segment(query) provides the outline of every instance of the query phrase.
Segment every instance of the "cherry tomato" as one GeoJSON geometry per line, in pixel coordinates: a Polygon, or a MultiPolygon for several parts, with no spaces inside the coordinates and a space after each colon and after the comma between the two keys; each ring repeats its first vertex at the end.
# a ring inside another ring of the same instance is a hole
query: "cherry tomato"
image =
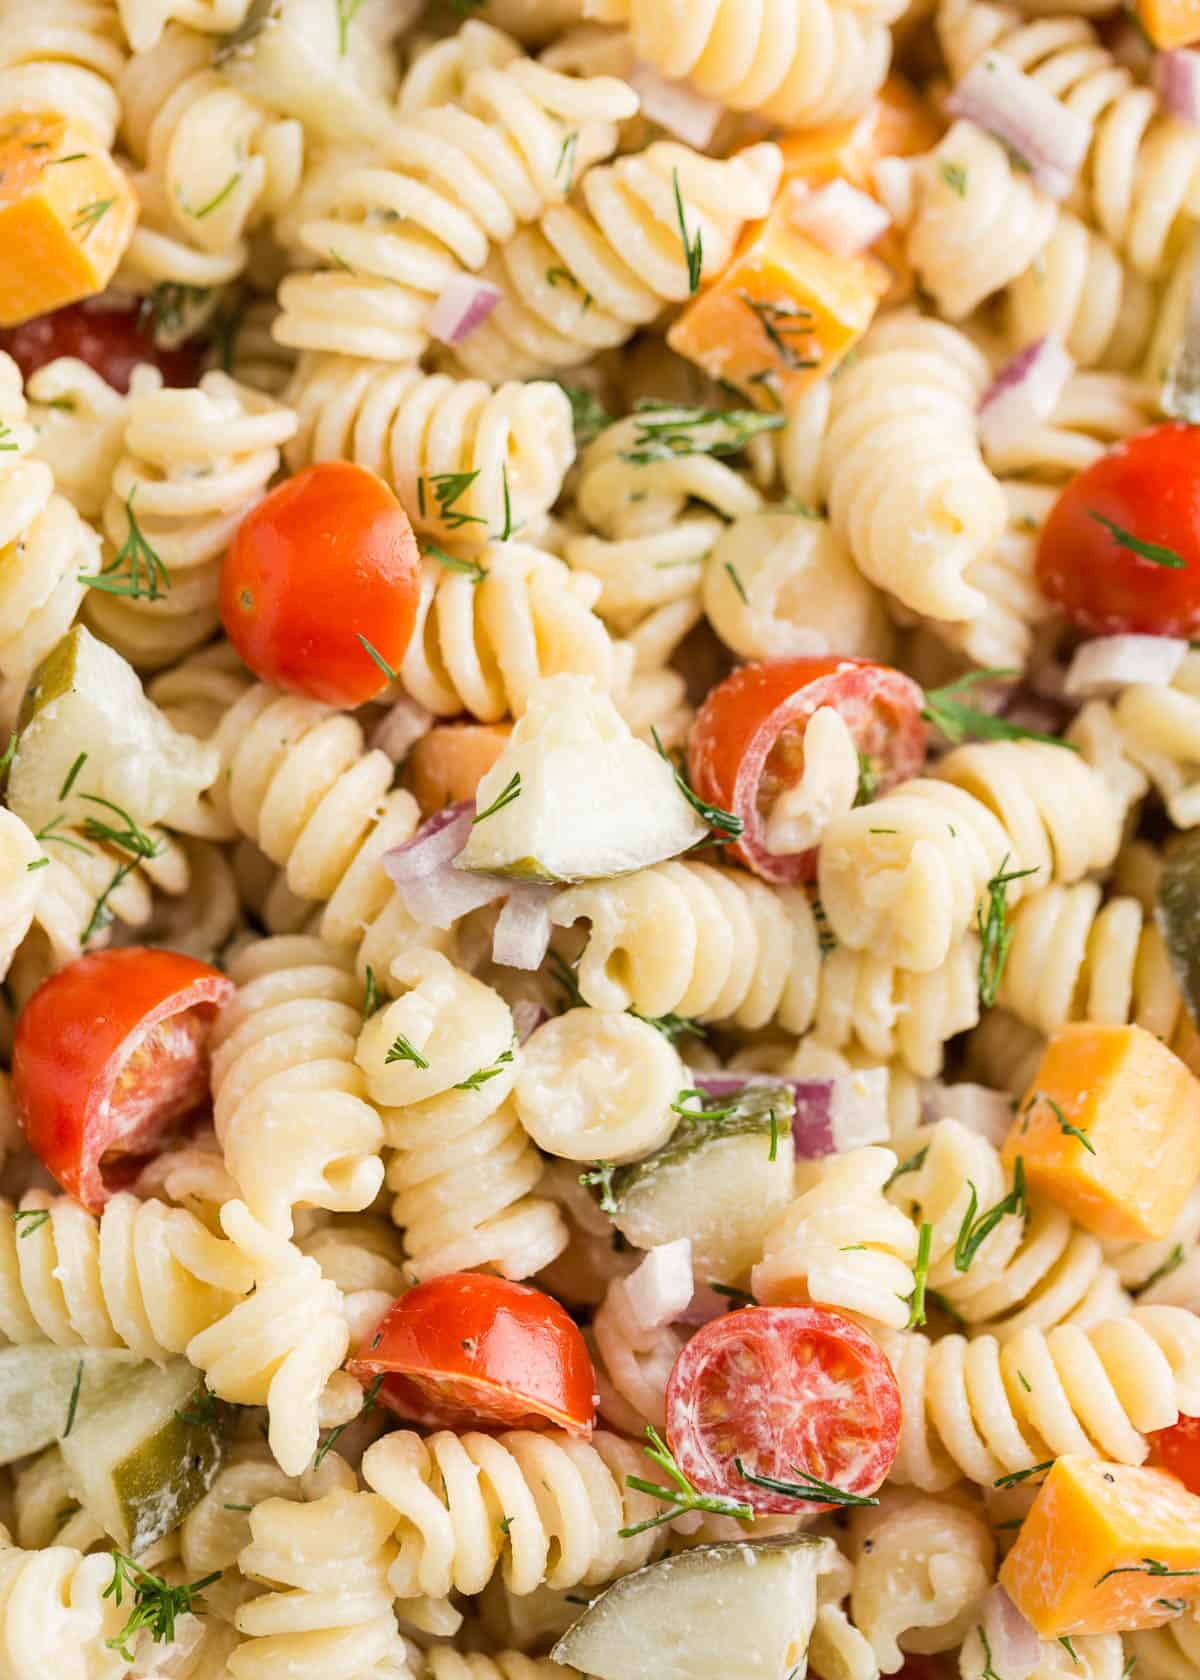
{"type": "Polygon", "coordinates": [[[1149,1433],[1154,1462],[1178,1478],[1191,1492],[1200,1494],[1200,1417],[1181,1415],[1173,1426],[1149,1433]]]}
{"type": "Polygon", "coordinates": [[[666,1436],[680,1468],[701,1491],[736,1499],[763,1513],[813,1512],[832,1508],[831,1502],[809,1499],[751,1481],[737,1469],[793,1487],[805,1485],[806,1474],[849,1494],[869,1495],[882,1484],[896,1457],[901,1421],[901,1397],[887,1358],[870,1335],[839,1314],[812,1307],[753,1307],[731,1313],[707,1323],[683,1348],[673,1366],[666,1392],[666,1436]]]}
{"type": "Polygon", "coordinates": [[[338,706],[355,706],[376,697],[389,684],[388,672],[398,670],[414,628],[420,588],[419,553],[407,515],[385,482],[365,469],[348,462],[324,462],[308,468],[276,488],[243,519],[223,565],[220,611],[227,633],[250,670],[275,686],[338,706]]]}
{"type": "Polygon", "coordinates": [[[1180,423],[1161,426],[1126,439],[1077,475],[1063,490],[1042,528],[1035,570],[1042,592],[1082,628],[1101,633],[1137,632],[1190,638],[1200,627],[1200,429],[1180,423]]]}
{"type": "Polygon", "coordinates": [[[19,1015],[11,1068],[17,1114],[29,1145],[58,1183],[90,1211],[98,1211],[124,1178],[121,1165],[156,1153],[177,1122],[205,1101],[209,1093],[208,1034],[216,1009],[234,993],[233,983],[211,966],[168,950],[132,947],[82,956],[41,983],[19,1015]]]}
{"type": "Polygon", "coordinates": [[[26,379],[42,365],[61,356],[81,359],[118,391],[127,392],[132,371],[140,363],[151,363],[160,369],[167,386],[193,385],[199,376],[205,346],[195,341],[171,350],[158,348],[138,306],[112,308],[94,299],[30,319],[0,333],[0,347],[13,357],[26,379]]]}
{"type": "Polygon", "coordinates": [[[861,659],[825,656],[742,665],[708,694],[693,725],[689,742],[689,774],[699,797],[742,818],[743,832],[731,855],[767,881],[783,882],[815,878],[816,848],[784,856],[766,849],[765,822],[779,794],[799,782],[804,768],[804,736],[811,714],[822,706],[833,706],[845,722],[861,756],[866,789],[872,797],[919,772],[925,756],[926,732],[920,714],[924,701],[921,689],[899,671],[861,659]]]}
{"type": "Polygon", "coordinates": [[[544,1428],[549,1422],[585,1439],[591,1435],[594,1419],[595,1376],[583,1335],[562,1306],[543,1291],[491,1275],[467,1272],[444,1275],[419,1285],[393,1303],[347,1367],[365,1387],[385,1373],[378,1397],[404,1418],[427,1427],[544,1428]]]}

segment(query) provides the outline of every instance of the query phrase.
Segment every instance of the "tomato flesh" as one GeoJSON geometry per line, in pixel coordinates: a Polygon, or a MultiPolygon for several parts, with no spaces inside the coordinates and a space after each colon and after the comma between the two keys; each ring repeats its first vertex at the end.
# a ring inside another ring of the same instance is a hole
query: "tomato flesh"
{"type": "Polygon", "coordinates": [[[538,1289],[481,1273],[456,1273],[429,1280],[395,1301],[347,1367],[366,1388],[383,1376],[377,1397],[404,1419],[431,1428],[542,1428],[554,1425],[587,1439],[594,1423],[595,1375],[583,1336],[562,1305],[538,1289]]]}
{"type": "Polygon", "coordinates": [[[375,475],[350,462],[326,462],[312,466],[277,487],[243,518],[223,565],[220,604],[225,629],[245,663],[257,676],[284,690],[343,707],[359,705],[381,694],[402,662],[415,625],[420,586],[420,561],[410,522],[391,490],[375,475]]]}
{"type": "Polygon", "coordinates": [[[1044,524],[1038,544],[1036,574],[1041,591],[1083,629],[1104,634],[1131,632],[1181,637],[1192,637],[1200,627],[1200,428],[1173,422],[1133,436],[1103,455],[1067,484],[1044,524]],[[1148,545],[1159,554],[1157,559],[1138,551],[1148,545]]]}
{"type": "Polygon", "coordinates": [[[127,392],[134,367],[145,362],[157,366],[168,386],[191,386],[199,378],[205,346],[193,342],[171,350],[159,348],[145,325],[143,313],[138,306],[116,308],[100,307],[95,299],[36,317],[0,333],[0,348],[13,357],[25,379],[46,363],[60,357],[73,357],[83,361],[119,392],[127,392]]]}
{"type": "Polygon", "coordinates": [[[834,706],[846,724],[862,760],[866,788],[872,797],[918,773],[925,758],[926,738],[922,690],[902,673],[866,660],[828,656],[800,658],[741,666],[708,694],[698,714],[689,739],[689,774],[700,797],[741,817],[744,833],[730,854],[765,880],[779,883],[816,878],[816,848],[789,855],[771,853],[764,842],[764,824],[780,794],[800,781],[804,768],[804,734],[812,714],[822,706],[834,706]]]}
{"type": "Polygon", "coordinates": [[[741,1473],[735,1460],[754,1475],[796,1485],[805,1473],[850,1494],[868,1495],[881,1485],[894,1461],[899,1441],[901,1404],[898,1386],[886,1357],[867,1333],[839,1314],[812,1307],[754,1307],[728,1314],[705,1325],[682,1349],[671,1372],[666,1395],[666,1437],[681,1469],[701,1491],[740,1500],[762,1513],[816,1512],[834,1507],[829,1502],[800,1498],[759,1486],[741,1473]]]}
{"type": "Polygon", "coordinates": [[[1200,1494],[1200,1417],[1181,1415],[1173,1426],[1150,1433],[1153,1461],[1174,1475],[1193,1493],[1200,1494]]]}
{"type": "Polygon", "coordinates": [[[130,1175],[129,1166],[161,1150],[179,1123],[207,1100],[209,1089],[208,1036],[217,1008],[233,994],[233,983],[208,965],[171,951],[132,947],[80,957],[46,980],[33,994],[18,1018],[12,1065],[13,1090],[18,1116],[30,1147],[61,1186],[87,1209],[97,1212],[130,1175]]]}

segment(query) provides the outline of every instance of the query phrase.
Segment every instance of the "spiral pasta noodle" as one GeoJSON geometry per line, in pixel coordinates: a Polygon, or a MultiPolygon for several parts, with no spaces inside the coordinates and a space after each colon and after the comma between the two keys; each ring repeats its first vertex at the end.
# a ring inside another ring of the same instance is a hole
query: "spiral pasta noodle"
{"type": "Polygon", "coordinates": [[[982,1486],[1066,1452],[1138,1465],[1150,1451],[1145,1433],[1171,1425],[1181,1412],[1191,1415],[1200,1401],[1196,1383],[1198,1330],[1195,1316],[1180,1308],[1143,1307],[1086,1329],[1066,1323],[1047,1331],[1030,1328],[1000,1345],[993,1336],[946,1336],[933,1343],[920,1332],[879,1331],[879,1339],[900,1383],[904,1418],[893,1479],[930,1491],[942,1490],[963,1475],[982,1486]]]}
{"type": "Polygon", "coordinates": [[[613,1426],[636,1439],[650,1423],[661,1432],[665,1426],[665,1390],[670,1371],[685,1342],[682,1334],[670,1326],[646,1331],[632,1311],[622,1278],[613,1278],[592,1321],[600,1413],[613,1426]]]}
{"type": "Polygon", "coordinates": [[[596,1009],[633,1009],[650,1017],[676,1012],[704,1021],[730,1021],[751,1030],[776,1022],[790,1032],[814,1030],[817,1040],[838,1048],[858,1041],[880,1058],[900,1054],[922,1073],[938,1070],[944,1040],[977,1020],[976,959],[969,941],[960,941],[939,974],[911,974],[873,953],[830,948],[829,936],[805,893],[793,888],[770,889],[751,877],[701,864],[675,861],[609,881],[567,888],[552,901],[551,916],[558,927],[587,921],[590,930],[577,971],[581,995],[596,1009]]]}
{"type": "Polygon", "coordinates": [[[425,1438],[400,1429],[375,1442],[363,1459],[362,1475],[369,1488],[390,1505],[399,1553],[389,1572],[390,1587],[399,1598],[479,1592],[500,1565],[508,1588],[515,1594],[528,1594],[544,1583],[557,1589],[603,1581],[637,1568],[661,1549],[666,1537],[660,1527],[623,1539],[618,1531],[655,1514],[657,1502],[627,1485],[628,1474],[639,1474],[645,1461],[635,1444],[601,1430],[587,1444],[557,1432],[508,1431],[496,1436],[438,1431],[425,1438]]]}
{"type": "MultiPolygon", "coordinates": [[[[127,415],[127,399],[117,392],[87,364],[75,358],[59,357],[32,372],[25,387],[29,418],[36,435],[34,453],[51,468],[56,490],[68,499],[85,519],[98,522],[108,495],[111,479],[121,452],[127,415]]],[[[131,376],[134,387],[141,388],[155,384],[152,371],[138,367],[131,376]]]]}
{"type": "Polygon", "coordinates": [[[1131,684],[1110,701],[1093,700],[1083,707],[1067,733],[1086,759],[1104,772],[1119,790],[1124,803],[1131,806],[1153,785],[1163,800],[1173,825],[1187,830],[1200,820],[1200,659],[1194,651],[1188,652],[1168,685],[1131,684]]]}
{"type": "Polygon", "coordinates": [[[684,15],[666,12],[652,0],[587,0],[587,16],[630,26],[635,52],[670,78],[688,78],[702,91],[735,110],[751,112],[788,127],[820,123],[850,116],[863,109],[882,83],[890,56],[887,26],[902,10],[888,0],[854,8],[815,0],[792,0],[783,6],[746,5],[740,0],[707,0],[684,15]]]}
{"type": "Polygon", "coordinates": [[[14,1680],[34,1680],[51,1672],[67,1680],[122,1680],[130,1664],[112,1645],[127,1619],[129,1605],[122,1609],[106,1591],[113,1577],[113,1559],[103,1551],[86,1557],[74,1547],[52,1546],[32,1552],[13,1546],[6,1531],[0,1529],[0,1662],[14,1680]]]}
{"type": "Polygon", "coordinates": [[[552,206],[563,203],[584,172],[616,150],[619,121],[635,114],[638,99],[629,85],[610,77],[570,78],[518,53],[508,63],[480,65],[470,73],[454,99],[413,113],[395,125],[368,163],[334,156],[305,188],[301,208],[290,212],[298,243],[325,265],[319,272],[288,275],[279,291],[282,312],[274,330],[281,343],[405,363],[421,355],[430,342],[426,321],[437,294],[458,272],[482,269],[493,246],[501,246],[552,206]]]}
{"type": "Polygon", "coordinates": [[[1129,1633],[1124,1636],[1129,1653],[1136,1661],[1138,1671],[1145,1680],[1190,1680],[1200,1662],[1200,1622],[1193,1611],[1159,1628],[1129,1633]]]}
{"type": "Polygon", "coordinates": [[[1143,276],[1127,266],[1107,240],[1064,209],[1058,213],[1053,232],[1023,274],[1017,275],[1006,291],[1007,332],[1014,347],[1027,345],[1052,332],[1059,336],[1079,368],[1099,367],[1132,372],[1139,366],[1150,338],[1157,307],[1155,291],[1143,276]]]}
{"type": "Polygon", "coordinates": [[[867,949],[883,960],[922,972],[936,969],[971,921],[988,885],[1001,872],[1032,871],[1006,883],[1009,904],[1051,882],[1069,884],[1111,863],[1119,847],[1121,814],[1106,781],[1076,754],[1036,741],[1001,742],[959,747],[942,759],[936,777],[904,783],[871,805],[854,810],[831,823],[820,852],[818,878],[821,898],[835,936],[853,949],[867,949]]]}
{"type": "Polygon", "coordinates": [[[908,1323],[918,1236],[911,1220],[884,1197],[883,1190],[897,1167],[897,1156],[888,1149],[867,1146],[830,1157],[821,1164],[815,1182],[773,1219],[764,1236],[763,1256],[751,1273],[754,1296],[768,1305],[810,1302],[835,1307],[867,1320],[869,1324],[901,1329],[908,1323]],[[843,1241],[852,1232],[853,1243],[843,1241]]]}
{"type": "Polygon", "coordinates": [[[1007,508],[1007,525],[995,548],[970,566],[966,580],[987,599],[985,612],[962,623],[926,620],[929,631],[948,646],[961,652],[977,669],[1027,669],[1036,648],[1038,632],[1053,618],[1053,608],[1039,589],[1035,571],[1039,531],[1056,498],[1053,487],[1007,478],[1000,481],[1007,508]]]}
{"type": "Polygon", "coordinates": [[[143,211],[124,263],[124,274],[140,291],[162,282],[208,288],[234,280],[248,262],[246,235],[293,197],[301,181],[304,133],[296,120],[276,118],[211,67],[212,36],[171,22],[153,48],[136,53],[118,79],[124,139],[137,167],[133,179],[143,211]]]}
{"type": "Polygon", "coordinates": [[[1179,230],[1186,225],[1200,161],[1200,140],[1191,126],[1161,112],[1155,92],[1135,84],[1131,73],[1118,65],[1086,20],[1071,15],[1028,20],[1004,5],[969,5],[966,0],[945,0],[938,14],[938,34],[954,75],[961,76],[987,50],[1002,53],[1089,124],[1090,146],[1082,174],[1083,191],[1097,226],[1138,273],[1154,278],[1163,272],[1175,250],[1179,230]]]}
{"type": "Polygon", "coordinates": [[[13,1509],[15,1520],[14,1536],[19,1547],[31,1549],[54,1545],[74,1547],[82,1551],[90,1551],[103,1537],[103,1527],[72,1498],[65,1461],[57,1447],[51,1447],[34,1459],[28,1460],[14,1471],[13,1509]]]}
{"type": "Polygon", "coordinates": [[[298,413],[299,431],[286,453],[294,471],[313,461],[348,458],[378,474],[392,486],[419,533],[476,548],[504,531],[538,523],[558,497],[575,452],[570,403],[561,386],[546,382],[491,387],[482,381],[424,374],[411,367],[394,368],[332,355],[305,360],[288,394],[298,413]]]}
{"type": "Polygon", "coordinates": [[[1152,385],[1130,375],[1092,371],[1073,374],[1049,420],[1010,431],[991,440],[983,449],[988,465],[999,474],[1021,474],[1059,483],[1098,460],[1111,444],[1145,428],[1158,414],[1158,392],[1152,385]]]}
{"type": "Polygon", "coordinates": [[[294,1207],[310,1206],[351,1213],[369,1206],[383,1185],[383,1125],[375,1108],[366,1099],[364,1078],[352,1059],[361,1021],[361,988],[349,957],[311,938],[258,941],[233,959],[228,972],[240,989],[219,1014],[212,1034],[214,1119],[225,1162],[250,1210],[268,1226],[290,1232],[294,1207]]]}
{"type": "Polygon", "coordinates": [[[394,960],[392,978],[409,990],[365,1024],[355,1053],[372,1099],[382,1109],[386,1142],[395,1152],[387,1172],[387,1184],[395,1193],[392,1216],[403,1230],[410,1271],[419,1278],[486,1264],[509,1277],[528,1277],[553,1260],[566,1243],[566,1229],[554,1204],[531,1194],[542,1174],[541,1159],[523,1128],[510,1095],[518,1069],[511,1012],[499,995],[434,951],[415,950],[394,960]],[[389,1055],[396,1041],[408,1043],[425,1066],[389,1055]]]}
{"type": "Polygon", "coordinates": [[[113,0],[49,0],[32,11],[24,0],[5,0],[0,13],[0,115],[16,110],[57,110],[86,123],[110,150],[115,138],[121,109],[116,88],[127,58],[119,15],[113,0]]]}
{"type": "Polygon", "coordinates": [[[971,620],[985,610],[986,598],[964,575],[996,547],[1006,522],[1002,491],[980,457],[975,409],[991,378],[985,357],[967,338],[946,324],[900,314],[875,325],[861,342],[857,361],[836,380],[822,458],[832,526],[843,537],[863,574],[914,611],[939,619],[971,620]]]}
{"type": "Polygon", "coordinates": [[[249,1516],[251,1540],[238,1557],[243,1574],[272,1588],[239,1608],[234,1621],[244,1640],[229,1658],[229,1673],[237,1680],[267,1680],[281,1672],[298,1672],[319,1662],[347,1680],[368,1680],[385,1673],[400,1680],[411,1673],[396,1621],[387,1577],[397,1551],[389,1536],[395,1518],[386,1502],[373,1493],[337,1490],[305,1504],[273,1497],[256,1506],[249,1516]]]}
{"type": "Polygon", "coordinates": [[[574,1670],[546,1659],[533,1658],[516,1651],[464,1654],[445,1647],[433,1647],[427,1654],[424,1680],[563,1680],[576,1674],[574,1670]]]}
{"type": "Polygon", "coordinates": [[[235,30],[243,23],[251,5],[251,0],[117,0],[117,7],[126,36],[135,53],[146,52],[156,45],[166,25],[173,21],[210,34],[227,34],[235,30]]]}
{"type": "Polygon", "coordinates": [[[104,530],[118,558],[108,565],[120,593],[91,589],[87,605],[88,622],[139,669],[157,669],[197,647],[218,628],[219,565],[243,514],[262,496],[279,464],[279,447],[296,431],[293,411],[213,371],[194,389],[138,388],[129,400],[123,450],[115,468],[103,515],[104,530]],[[147,544],[162,565],[156,569],[141,551],[147,544]]]}
{"type": "Polygon", "coordinates": [[[591,169],[580,184],[579,200],[550,210],[491,257],[480,274],[500,289],[500,301],[488,319],[455,348],[455,359],[468,372],[492,379],[533,378],[556,369],[573,367],[597,351],[624,343],[638,327],[656,319],[665,304],[684,302],[694,289],[681,231],[685,227],[691,250],[699,252],[699,281],[715,276],[727,264],[746,221],[766,214],[778,183],[781,156],[775,146],[762,143],[729,160],[710,159],[678,143],[659,141],[639,153],[591,169]]]}

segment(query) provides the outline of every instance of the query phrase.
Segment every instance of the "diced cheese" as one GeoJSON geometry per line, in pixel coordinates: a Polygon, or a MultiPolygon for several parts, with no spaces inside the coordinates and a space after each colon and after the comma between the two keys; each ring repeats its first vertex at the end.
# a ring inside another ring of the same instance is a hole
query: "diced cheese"
{"type": "Polygon", "coordinates": [[[815,185],[841,177],[863,190],[870,190],[874,163],[884,156],[915,157],[933,148],[940,137],[941,127],[915,91],[898,76],[891,76],[863,114],[849,121],[830,123],[784,135],[778,142],[783,158],[783,182],[799,178],[815,185]]]}
{"type": "Polygon", "coordinates": [[[1119,1465],[1077,1456],[1062,1456],[1049,1471],[1001,1569],[999,1582],[1044,1640],[1158,1627],[1200,1596],[1200,1500],[1165,1471],[1119,1465]]]}
{"type": "Polygon", "coordinates": [[[809,386],[828,376],[866,329],[891,278],[886,268],[871,256],[833,257],[793,227],[786,195],[777,201],[768,219],[749,231],[740,252],[716,282],[685,308],[668,333],[669,346],[713,377],[740,387],[761,409],[789,408],[809,386]]]}
{"type": "Polygon", "coordinates": [[[0,325],[10,326],[97,293],[108,284],[134,231],[138,206],[129,182],[92,130],[83,123],[52,112],[14,112],[0,120],[0,325]]]}
{"type": "Polygon", "coordinates": [[[1082,1023],[1064,1026],[1052,1038],[1006,1141],[1003,1158],[1011,1168],[1020,1155],[1030,1192],[1046,1194],[1095,1235],[1120,1240],[1156,1239],[1167,1235],[1200,1176],[1200,1084],[1184,1063],[1153,1035],[1140,1027],[1082,1023]]]}
{"type": "Polygon", "coordinates": [[[1139,21],[1154,44],[1161,49],[1170,50],[1190,45],[1200,40],[1200,0],[1137,0],[1136,13],[1139,21]]]}
{"type": "Polygon", "coordinates": [[[511,724],[438,724],[414,744],[405,765],[403,782],[413,792],[424,814],[431,815],[446,805],[474,798],[479,782],[493,767],[507,746],[512,727],[511,724]]]}

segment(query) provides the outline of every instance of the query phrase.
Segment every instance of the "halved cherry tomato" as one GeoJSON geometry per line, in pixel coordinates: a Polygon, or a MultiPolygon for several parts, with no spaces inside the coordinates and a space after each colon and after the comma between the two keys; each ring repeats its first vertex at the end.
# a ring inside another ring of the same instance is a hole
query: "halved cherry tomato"
{"type": "Polygon", "coordinates": [[[242,521],[224,563],[221,582],[221,614],[227,632],[246,664],[261,678],[285,690],[340,706],[356,706],[380,694],[402,661],[414,628],[420,588],[419,554],[408,517],[387,485],[368,470],[348,462],[325,462],[307,468],[269,493],[242,521]]]}
{"type": "Polygon", "coordinates": [[[205,1101],[209,1092],[208,1035],[216,1009],[234,993],[233,983],[211,966],[170,950],[130,947],[81,956],[40,984],[18,1017],[12,1067],[13,1090],[18,1116],[29,1145],[58,1183],[88,1210],[97,1212],[125,1179],[132,1161],[156,1154],[177,1122],[205,1101]]]}
{"type": "Polygon", "coordinates": [[[1180,423],[1161,426],[1126,439],[1068,482],[1041,530],[1036,561],[1037,580],[1044,594],[1082,628],[1101,633],[1135,632],[1190,638],[1200,627],[1200,428],[1180,423]]]}
{"type": "Polygon", "coordinates": [[[456,1272],[421,1283],[394,1303],[347,1367],[365,1387],[384,1372],[378,1397],[402,1417],[427,1427],[474,1428],[544,1428],[549,1422],[585,1439],[591,1435],[594,1419],[595,1374],[583,1336],[561,1304],[540,1290],[491,1275],[456,1272]]]}
{"type": "Polygon", "coordinates": [[[737,1499],[764,1513],[812,1512],[832,1508],[831,1502],[798,1497],[751,1481],[737,1469],[793,1487],[806,1485],[806,1474],[849,1494],[870,1495],[884,1480],[896,1458],[901,1422],[901,1395],[890,1364],[874,1339],[840,1314],[812,1307],[753,1307],[731,1313],[707,1323],[683,1348],[673,1366],[666,1392],[666,1436],[680,1468],[703,1492],[737,1499]]]}
{"type": "Polygon", "coordinates": [[[1173,1426],[1149,1433],[1153,1461],[1178,1478],[1191,1492],[1200,1494],[1200,1417],[1181,1415],[1173,1426]]]}
{"type": "Polygon", "coordinates": [[[742,838],[731,850],[732,856],[763,878],[774,883],[810,879],[816,874],[816,848],[785,856],[769,852],[763,826],[779,794],[799,781],[804,769],[804,736],[810,716],[820,707],[833,706],[845,722],[859,752],[872,797],[919,772],[925,756],[926,732],[920,713],[925,700],[919,686],[895,669],[858,658],[823,656],[742,665],[708,694],[692,726],[688,752],[691,783],[702,799],[731,811],[744,822],[742,838]]]}
{"type": "Polygon", "coordinates": [[[118,391],[127,393],[133,369],[140,363],[151,363],[159,369],[168,386],[194,385],[200,372],[204,351],[203,343],[192,342],[172,350],[158,348],[138,306],[111,308],[93,299],[30,319],[0,333],[0,348],[12,356],[26,379],[45,363],[60,357],[75,357],[85,362],[118,391]]]}

